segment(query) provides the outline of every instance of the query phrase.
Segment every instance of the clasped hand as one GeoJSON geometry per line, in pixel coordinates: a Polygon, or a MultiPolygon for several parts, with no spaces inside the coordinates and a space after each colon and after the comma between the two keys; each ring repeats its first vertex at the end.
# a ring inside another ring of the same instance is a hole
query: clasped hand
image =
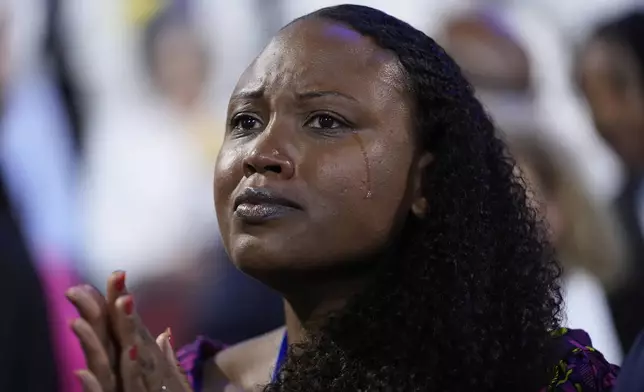
{"type": "Polygon", "coordinates": [[[177,362],[170,340],[171,336],[169,330],[154,339],[136,313],[133,298],[125,286],[125,272],[115,272],[109,278],[107,284],[107,293],[105,297],[93,287],[86,285],[74,287],[68,290],[67,297],[77,309],[81,317],[73,321],[71,326],[81,344],[86,360],[88,369],[76,372],[86,392],[192,392],[187,379],[177,362]]]}

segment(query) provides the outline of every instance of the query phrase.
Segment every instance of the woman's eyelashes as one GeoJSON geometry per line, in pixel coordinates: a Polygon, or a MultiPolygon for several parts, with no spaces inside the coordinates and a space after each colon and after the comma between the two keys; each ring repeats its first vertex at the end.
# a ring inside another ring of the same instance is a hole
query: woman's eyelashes
{"type": "Polygon", "coordinates": [[[255,115],[246,113],[241,113],[232,117],[230,124],[232,133],[235,135],[244,136],[256,132],[260,131],[263,127],[262,121],[255,115]]]}
{"type": "Polygon", "coordinates": [[[333,135],[348,130],[352,129],[348,122],[339,116],[328,113],[317,113],[310,116],[307,120],[304,125],[318,133],[325,135],[333,135]]]}
{"type": "MultiPolygon", "coordinates": [[[[338,115],[325,112],[326,113],[314,113],[309,115],[303,122],[303,128],[308,129],[316,133],[324,135],[333,135],[346,130],[352,130],[352,127],[347,120],[338,115]]],[[[230,128],[233,136],[240,137],[248,136],[263,131],[265,124],[258,115],[253,113],[240,113],[233,116],[230,122],[230,128]]]]}

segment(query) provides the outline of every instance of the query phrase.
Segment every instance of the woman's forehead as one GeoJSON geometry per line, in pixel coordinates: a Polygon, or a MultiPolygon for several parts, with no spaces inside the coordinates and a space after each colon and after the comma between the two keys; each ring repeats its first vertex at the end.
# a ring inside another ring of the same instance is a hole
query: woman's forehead
{"type": "Polygon", "coordinates": [[[391,90],[401,95],[404,90],[404,79],[402,69],[397,58],[394,54],[375,45],[372,40],[341,24],[317,19],[309,19],[296,22],[281,31],[269,44],[245,72],[240,79],[235,91],[277,88],[276,89],[315,90],[343,91],[356,96],[372,94],[375,90],[380,93],[391,90]]]}

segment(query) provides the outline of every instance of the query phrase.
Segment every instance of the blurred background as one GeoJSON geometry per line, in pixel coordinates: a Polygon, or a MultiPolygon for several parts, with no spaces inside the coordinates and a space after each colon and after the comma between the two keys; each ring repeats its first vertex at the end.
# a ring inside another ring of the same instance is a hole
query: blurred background
{"type": "MultiPolygon", "coordinates": [[[[321,7],[342,3],[323,0],[0,0],[0,167],[3,209],[0,224],[4,285],[2,298],[11,317],[0,319],[2,348],[26,341],[41,358],[55,358],[48,373],[63,392],[78,390],[68,376],[83,365],[82,355],[66,324],[75,314],[62,296],[67,286],[86,281],[103,290],[107,276],[114,270],[126,270],[128,284],[136,293],[137,307],[155,335],[170,325],[177,345],[185,344],[197,334],[206,334],[231,344],[281,325],[282,310],[280,297],[232,268],[220,243],[212,198],[213,167],[223,136],[227,99],[240,74],[278,29],[292,19],[321,7]]],[[[375,7],[407,21],[432,36],[457,60],[506,138],[531,189],[533,200],[550,224],[551,238],[563,263],[568,326],[586,329],[608,359],[618,364],[644,324],[644,234],[644,15],[644,2],[634,0],[367,0],[353,2],[375,7]]],[[[8,348],[0,354],[0,368],[19,370],[17,365],[8,365],[18,357],[8,348]]]]}

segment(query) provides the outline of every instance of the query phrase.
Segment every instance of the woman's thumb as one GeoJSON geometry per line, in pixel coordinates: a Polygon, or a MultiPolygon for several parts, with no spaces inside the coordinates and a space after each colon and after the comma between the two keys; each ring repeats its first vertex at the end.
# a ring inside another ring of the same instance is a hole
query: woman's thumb
{"type": "Polygon", "coordinates": [[[156,342],[159,347],[163,353],[167,361],[171,364],[176,364],[177,362],[174,351],[171,341],[172,337],[170,328],[168,328],[156,338],[156,342]]]}
{"type": "Polygon", "coordinates": [[[172,338],[171,329],[167,328],[164,332],[157,337],[156,342],[168,362],[168,364],[175,373],[175,374],[182,384],[185,390],[192,390],[186,373],[177,360],[174,350],[172,342],[172,338]]]}

